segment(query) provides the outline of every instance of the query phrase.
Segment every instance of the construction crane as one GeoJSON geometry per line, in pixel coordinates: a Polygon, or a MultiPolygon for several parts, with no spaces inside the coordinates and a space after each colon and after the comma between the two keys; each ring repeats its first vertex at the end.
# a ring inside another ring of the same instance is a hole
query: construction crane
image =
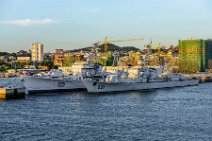
{"type": "Polygon", "coordinates": [[[101,41],[97,41],[99,42],[94,43],[94,45],[99,46],[100,44],[104,44],[104,52],[108,52],[108,47],[109,49],[108,44],[110,42],[125,42],[132,41],[143,40],[145,39],[140,38],[134,39],[136,38],[132,38],[124,40],[108,40],[108,36],[107,38],[106,36],[103,42],[101,41]]]}

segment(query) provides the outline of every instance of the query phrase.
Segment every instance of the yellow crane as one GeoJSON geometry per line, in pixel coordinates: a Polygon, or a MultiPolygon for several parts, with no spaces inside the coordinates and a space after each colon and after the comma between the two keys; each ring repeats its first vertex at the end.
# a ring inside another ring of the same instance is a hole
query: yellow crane
{"type": "Polygon", "coordinates": [[[106,36],[103,42],[102,41],[98,41],[98,42],[94,44],[98,46],[103,43],[104,45],[104,52],[108,52],[108,47],[109,49],[108,44],[110,42],[125,42],[132,41],[143,40],[145,39],[139,38],[135,39],[137,38],[133,38],[122,40],[108,40],[108,36],[107,38],[106,36]]]}

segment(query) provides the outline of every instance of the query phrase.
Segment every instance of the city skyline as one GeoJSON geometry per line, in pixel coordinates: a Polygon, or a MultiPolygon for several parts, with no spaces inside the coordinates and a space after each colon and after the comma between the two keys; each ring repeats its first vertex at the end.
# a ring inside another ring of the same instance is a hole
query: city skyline
{"type": "Polygon", "coordinates": [[[14,52],[22,49],[26,50],[31,49],[32,43],[37,41],[42,42],[45,46],[44,52],[53,52],[56,48],[73,49],[86,47],[97,41],[104,40],[105,35],[112,39],[144,38],[146,40],[140,41],[117,44],[121,46],[134,46],[141,49],[152,39],[154,44],[160,43],[164,45],[177,45],[179,39],[197,38],[206,39],[212,38],[211,34],[212,30],[210,26],[212,23],[212,9],[210,9],[212,2],[208,0],[189,0],[185,1],[181,0],[172,0],[174,1],[162,0],[158,1],[152,0],[136,0],[132,1],[124,0],[119,0],[111,2],[105,0],[101,1],[94,0],[92,1],[85,1],[63,0],[59,1],[55,0],[38,0],[34,1],[20,0],[2,0],[0,3],[0,47],[1,51],[14,52]]]}

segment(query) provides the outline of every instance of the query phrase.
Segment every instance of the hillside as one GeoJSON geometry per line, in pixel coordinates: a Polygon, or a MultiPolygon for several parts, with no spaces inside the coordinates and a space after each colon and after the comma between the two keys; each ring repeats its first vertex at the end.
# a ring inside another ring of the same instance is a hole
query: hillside
{"type": "MultiPolygon", "coordinates": [[[[108,51],[132,51],[130,50],[136,51],[141,50],[137,48],[132,46],[128,46],[122,47],[109,43],[108,46],[108,48],[109,46],[108,51]]],[[[70,52],[78,52],[82,50],[85,51],[89,51],[93,48],[91,47],[85,47],[85,48],[70,50],[67,51],[70,52]]],[[[104,52],[104,44],[102,46],[101,44],[99,48],[101,49],[98,51],[103,52],[104,52]]]]}
{"type": "Polygon", "coordinates": [[[0,56],[5,56],[9,54],[10,53],[4,52],[0,52],[0,56]]]}

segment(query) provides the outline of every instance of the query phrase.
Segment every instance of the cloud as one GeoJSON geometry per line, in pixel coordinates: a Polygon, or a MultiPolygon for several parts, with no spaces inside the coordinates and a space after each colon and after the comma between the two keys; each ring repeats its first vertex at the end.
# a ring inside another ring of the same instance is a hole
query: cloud
{"type": "Polygon", "coordinates": [[[44,18],[46,19],[26,19],[10,20],[0,21],[1,24],[17,25],[22,26],[26,26],[39,25],[43,25],[54,24],[60,22],[57,20],[52,19],[48,18],[44,18]]]}

